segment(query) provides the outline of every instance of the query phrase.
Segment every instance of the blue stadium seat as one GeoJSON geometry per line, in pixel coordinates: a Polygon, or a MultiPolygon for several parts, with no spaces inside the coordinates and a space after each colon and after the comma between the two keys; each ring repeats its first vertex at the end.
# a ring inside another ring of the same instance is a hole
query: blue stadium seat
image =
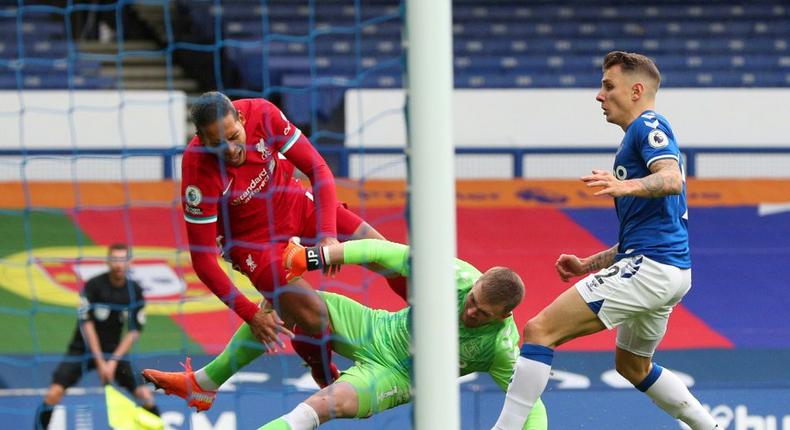
{"type": "Polygon", "coordinates": [[[664,82],[673,87],[769,87],[786,86],[790,85],[790,74],[781,72],[765,72],[757,73],[737,71],[710,71],[704,72],[672,71],[661,75],[664,82]]]}
{"type": "MultiPolygon", "coordinates": [[[[307,21],[292,21],[285,20],[269,22],[266,34],[276,34],[298,36],[304,36],[319,31],[348,31],[349,27],[356,29],[353,22],[344,24],[324,22],[319,22],[312,28],[307,21]]],[[[259,39],[265,36],[263,27],[260,18],[249,20],[234,20],[225,22],[224,27],[227,37],[243,39],[259,39]]],[[[360,23],[358,29],[364,37],[374,36],[400,38],[402,26],[399,22],[385,22],[376,24],[366,24],[360,23]]]]}
{"type": "MultiPolygon", "coordinates": [[[[68,51],[68,43],[63,40],[45,40],[25,39],[23,46],[24,52],[22,53],[25,58],[30,57],[44,58],[51,60],[61,58],[66,58],[68,51]]],[[[20,58],[19,46],[15,41],[0,41],[0,58],[20,58]]]]}
{"type": "MultiPolygon", "coordinates": [[[[641,51],[655,58],[665,77],[664,86],[789,86],[786,73],[790,67],[790,6],[763,0],[745,3],[733,0],[682,2],[675,0],[661,0],[640,4],[607,1],[571,0],[560,3],[544,0],[525,2],[518,0],[454,0],[454,41],[456,85],[460,87],[533,87],[537,88],[598,87],[601,59],[609,50],[641,51]]],[[[334,102],[340,99],[332,92],[350,85],[387,87],[400,82],[401,26],[398,0],[361,0],[359,10],[340,0],[315,1],[312,12],[303,0],[282,0],[263,4],[258,0],[225,1],[219,9],[212,0],[178,0],[189,5],[192,19],[201,28],[213,28],[216,18],[222,22],[225,60],[238,70],[242,86],[247,89],[299,87],[305,90],[285,97],[292,103],[311,91],[320,91],[320,115],[328,115],[334,102]],[[311,86],[309,76],[326,78],[311,86]],[[379,64],[388,64],[385,71],[378,70],[379,64]],[[378,16],[383,22],[370,22],[378,16]],[[357,37],[350,33],[361,29],[357,37]]],[[[7,55],[0,46],[0,58],[7,55]]],[[[214,42],[212,32],[206,41],[214,42]]],[[[0,34],[4,31],[0,20],[0,34]]]]}
{"type": "Polygon", "coordinates": [[[115,84],[112,79],[96,77],[90,79],[80,76],[75,76],[70,80],[64,75],[32,74],[22,76],[18,82],[15,76],[9,76],[4,73],[0,73],[0,88],[46,89],[59,89],[63,88],[86,89],[107,89],[114,88],[115,84]]]}
{"type": "Polygon", "coordinates": [[[385,72],[365,74],[361,77],[322,77],[315,79],[309,75],[286,75],[283,79],[283,85],[289,90],[282,93],[283,109],[294,123],[309,123],[311,112],[317,112],[322,118],[328,118],[332,113],[342,102],[346,89],[359,87],[376,88],[395,88],[402,87],[402,78],[399,72],[395,74],[385,72]],[[317,93],[317,97],[313,98],[313,93],[317,93]],[[314,100],[317,105],[313,106],[314,100]]]}
{"type": "MultiPolygon", "coordinates": [[[[756,8],[727,5],[683,6],[662,4],[636,7],[595,7],[572,1],[569,6],[541,5],[526,7],[516,2],[502,2],[484,5],[478,2],[461,2],[456,9],[455,42],[458,68],[493,70],[525,67],[536,73],[546,67],[569,71],[575,68],[590,70],[600,56],[613,49],[645,51],[659,58],[663,68],[709,69],[720,64],[733,65],[721,55],[748,52],[762,53],[782,46],[781,40],[770,40],[766,37],[755,38],[754,35],[787,35],[790,24],[783,21],[761,22],[757,19],[775,11],[770,8],[755,12],[756,8]],[[554,56],[561,53],[561,66],[547,66],[544,57],[531,61],[509,58],[513,56],[554,56]],[[713,19],[730,18],[742,15],[750,20],[717,22],[713,19]],[[696,56],[717,55],[721,57],[699,62],[696,56]],[[652,20],[656,17],[678,20],[677,22],[652,20]],[[552,24],[540,24],[547,17],[554,18],[552,24]],[[700,39],[685,40],[688,36],[700,39]]],[[[386,54],[396,55],[400,52],[397,23],[392,23],[385,37],[368,37],[364,33],[359,55],[386,54]]],[[[356,46],[340,40],[343,36],[331,35],[316,36],[316,52],[337,55],[357,51],[356,46]]],[[[272,42],[269,53],[286,54],[306,53],[308,40],[285,42],[272,42]]],[[[280,27],[290,34],[307,34],[310,30],[302,20],[298,31],[284,23],[280,27]]],[[[334,10],[326,16],[335,16],[340,22],[351,14],[334,5],[334,10]]],[[[333,68],[339,61],[333,60],[320,64],[316,68],[333,68]]],[[[747,60],[747,64],[765,64],[765,58],[757,62],[747,60]]],[[[287,15],[289,9],[283,6],[282,15],[287,15]]],[[[234,31],[243,31],[243,25],[234,31]]]]}

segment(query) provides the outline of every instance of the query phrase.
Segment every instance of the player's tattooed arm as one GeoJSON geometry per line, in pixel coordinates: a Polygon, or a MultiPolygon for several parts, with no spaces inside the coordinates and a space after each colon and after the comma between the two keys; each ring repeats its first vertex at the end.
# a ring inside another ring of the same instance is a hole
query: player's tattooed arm
{"type": "Polygon", "coordinates": [[[662,159],[656,161],[650,165],[651,174],[643,178],[635,179],[634,182],[639,186],[632,195],[640,197],[649,197],[653,198],[679,194],[683,191],[683,178],[677,160],[673,159],[662,159]]]}
{"type": "Polygon", "coordinates": [[[597,272],[597,271],[610,266],[615,262],[615,258],[617,254],[618,244],[616,244],[608,249],[600,252],[584,259],[584,264],[586,265],[587,273],[597,272]]]}
{"type": "Polygon", "coordinates": [[[591,174],[580,178],[588,188],[598,189],[594,192],[594,196],[603,196],[607,195],[613,197],[632,196],[646,198],[653,198],[681,194],[683,187],[683,177],[676,159],[662,159],[654,162],[649,166],[651,174],[642,178],[622,180],[617,178],[609,171],[597,169],[592,170],[591,174]]]}
{"type": "Polygon", "coordinates": [[[579,276],[598,271],[613,264],[617,253],[618,243],[612,247],[586,258],[580,258],[575,255],[565,254],[561,254],[555,263],[555,268],[559,276],[564,282],[568,282],[572,277],[579,276]]]}

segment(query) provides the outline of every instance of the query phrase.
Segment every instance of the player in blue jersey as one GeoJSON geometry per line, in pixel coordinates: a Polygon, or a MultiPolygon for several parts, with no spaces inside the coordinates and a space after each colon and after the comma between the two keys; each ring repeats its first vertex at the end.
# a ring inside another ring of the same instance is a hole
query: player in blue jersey
{"type": "Polygon", "coordinates": [[[621,127],[626,132],[615,157],[613,173],[603,170],[593,170],[591,175],[580,178],[597,194],[613,196],[620,225],[618,243],[611,248],[585,258],[562,254],[554,264],[560,277],[564,282],[575,276],[588,275],[563,293],[526,324],[523,333],[524,342],[501,414],[494,429],[518,430],[548,382],[555,348],[572,339],[608,329],[617,328],[615,363],[617,371],[671,416],[681,420],[695,430],[710,430],[720,427],[676,375],[652,361],[652,357],[665,332],[669,316],[673,308],[690,289],[691,281],[685,185],[679,148],[669,122],[654,111],[655,97],[660,84],[660,73],[652,60],[642,55],[616,51],[608,54],[603,60],[603,76],[597,97],[607,121],[621,127]]]}

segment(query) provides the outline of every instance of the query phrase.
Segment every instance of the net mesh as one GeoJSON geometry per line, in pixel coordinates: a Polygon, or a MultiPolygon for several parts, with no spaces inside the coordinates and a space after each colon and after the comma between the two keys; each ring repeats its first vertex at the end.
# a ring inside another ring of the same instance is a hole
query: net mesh
{"type": "MultiPolygon", "coordinates": [[[[175,370],[188,354],[197,369],[221,351],[241,322],[201,283],[191,265],[180,202],[181,153],[194,128],[186,122],[189,102],[203,90],[216,89],[234,98],[265,98],[273,102],[319,147],[338,176],[338,197],[349,202],[353,210],[394,240],[405,241],[402,201],[371,209],[362,204],[360,182],[341,179],[349,174],[349,158],[342,146],[347,134],[357,136],[353,175],[362,179],[377,166],[364,164],[364,124],[345,129],[344,96],[349,89],[373,86],[399,88],[402,82],[401,7],[397,1],[118,1],[50,1],[0,2],[0,125],[7,131],[0,171],[5,196],[0,204],[0,227],[6,239],[1,246],[0,319],[8,334],[0,349],[0,388],[5,389],[0,411],[14,427],[28,426],[75,331],[81,289],[86,280],[106,269],[107,245],[122,241],[133,249],[132,275],[146,290],[146,315],[143,333],[129,354],[134,367],[175,370]]],[[[284,353],[261,358],[227,382],[210,414],[191,414],[180,399],[156,396],[166,424],[178,428],[254,428],[288,411],[316,386],[289,345],[284,353]]],[[[107,422],[96,372],[90,372],[64,399],[53,415],[51,428],[105,428],[107,422]]],[[[338,280],[309,278],[316,288],[340,292],[366,303],[394,309],[404,306],[380,278],[357,268],[347,268],[338,280]]],[[[260,297],[248,279],[222,260],[221,266],[244,294],[253,299],[260,297]]]]}

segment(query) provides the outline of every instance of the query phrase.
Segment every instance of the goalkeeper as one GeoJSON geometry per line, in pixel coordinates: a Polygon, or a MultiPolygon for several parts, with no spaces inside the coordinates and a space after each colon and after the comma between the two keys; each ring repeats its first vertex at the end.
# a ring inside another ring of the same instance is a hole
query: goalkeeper
{"type": "MultiPolygon", "coordinates": [[[[337,353],[355,361],[354,365],[342,373],[337,381],[313,395],[289,413],[263,426],[264,430],[300,430],[315,429],[321,424],[334,418],[364,418],[410,401],[410,307],[397,312],[371,309],[343,296],[326,292],[318,292],[327,306],[333,335],[332,344],[337,353]]],[[[478,371],[488,372],[504,392],[507,388],[518,352],[519,333],[511,313],[524,297],[524,286],[518,275],[508,268],[494,267],[483,274],[466,262],[456,259],[457,304],[459,312],[459,374],[463,375],[478,371]]],[[[407,246],[379,240],[364,239],[321,247],[305,248],[292,241],[284,252],[283,261],[289,279],[299,277],[307,270],[319,269],[327,265],[375,263],[387,270],[406,275],[409,271],[407,246]]],[[[243,325],[224,352],[202,370],[218,386],[261,353],[254,336],[243,325]]],[[[197,393],[205,399],[207,393],[199,387],[193,372],[162,372],[149,369],[143,372],[147,379],[171,393],[187,398],[197,393]]],[[[539,402],[532,410],[523,428],[531,430],[547,429],[546,409],[539,402]]],[[[211,401],[216,392],[210,392],[211,401]]]]}

